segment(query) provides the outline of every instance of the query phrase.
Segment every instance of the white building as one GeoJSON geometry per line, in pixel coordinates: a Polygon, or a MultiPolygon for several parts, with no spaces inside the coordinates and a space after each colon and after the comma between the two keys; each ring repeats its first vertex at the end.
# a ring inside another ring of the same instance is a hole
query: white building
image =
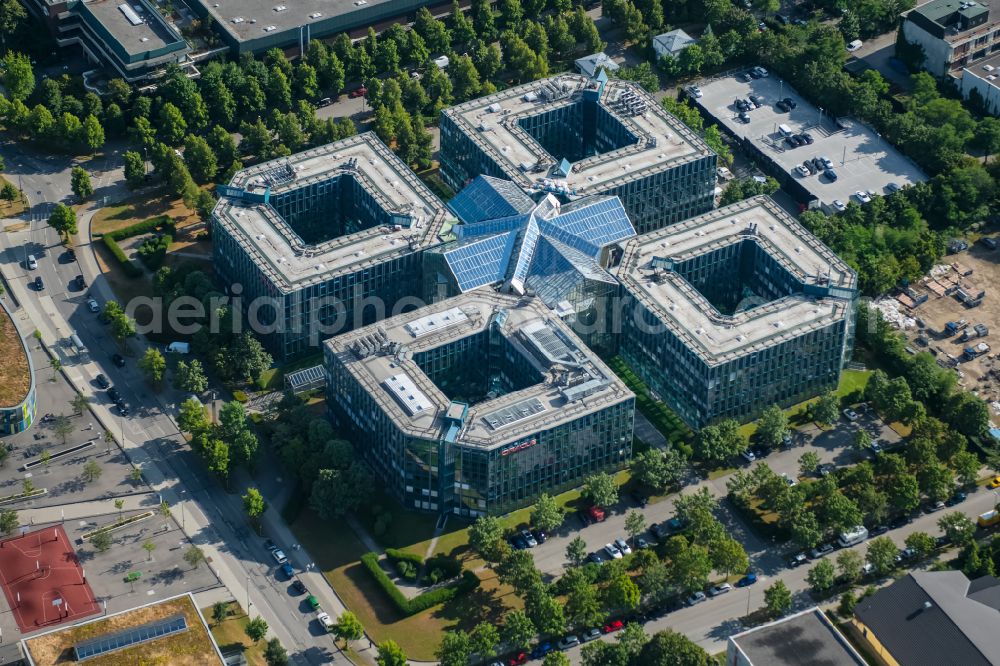
{"type": "Polygon", "coordinates": [[[657,59],[667,55],[677,58],[683,50],[697,41],[681,29],[677,29],[654,37],[653,42],[653,46],[656,53],[657,59]]]}

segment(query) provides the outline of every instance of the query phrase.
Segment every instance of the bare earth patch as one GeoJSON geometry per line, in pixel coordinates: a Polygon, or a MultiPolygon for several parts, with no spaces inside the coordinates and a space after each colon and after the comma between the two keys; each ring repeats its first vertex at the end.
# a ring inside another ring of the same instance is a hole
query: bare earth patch
{"type": "Polygon", "coordinates": [[[28,359],[16,328],[11,318],[5,310],[0,318],[0,358],[4,358],[4,363],[0,364],[0,407],[10,407],[19,404],[26,396],[30,387],[30,375],[28,359]]]}

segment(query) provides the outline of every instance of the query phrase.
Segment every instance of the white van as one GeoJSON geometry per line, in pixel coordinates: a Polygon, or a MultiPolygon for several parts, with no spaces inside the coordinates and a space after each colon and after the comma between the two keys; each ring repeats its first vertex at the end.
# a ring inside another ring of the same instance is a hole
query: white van
{"type": "Polygon", "coordinates": [[[844,532],[839,537],[838,541],[841,547],[849,547],[860,543],[867,539],[869,535],[867,528],[861,525],[844,532]]]}
{"type": "Polygon", "coordinates": [[[188,354],[190,351],[190,344],[186,342],[175,342],[170,343],[166,348],[167,352],[182,354],[188,354]]]}
{"type": "Polygon", "coordinates": [[[863,44],[862,40],[856,39],[851,42],[846,46],[847,50],[852,52],[858,50],[863,44]]]}
{"type": "Polygon", "coordinates": [[[792,130],[785,124],[778,124],[778,130],[781,135],[786,138],[792,136],[793,134],[792,130]]]}
{"type": "Polygon", "coordinates": [[[73,332],[70,337],[70,340],[75,352],[82,355],[88,353],[88,350],[76,332],[73,332]]]}
{"type": "Polygon", "coordinates": [[[38,268],[36,257],[33,255],[28,255],[26,263],[29,270],[34,270],[38,268]]]}

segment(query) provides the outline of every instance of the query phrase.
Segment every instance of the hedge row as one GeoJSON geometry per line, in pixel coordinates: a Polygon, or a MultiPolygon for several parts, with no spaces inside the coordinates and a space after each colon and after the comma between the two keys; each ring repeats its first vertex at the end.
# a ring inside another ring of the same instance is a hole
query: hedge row
{"type": "Polygon", "coordinates": [[[625,362],[621,357],[617,355],[607,363],[612,370],[636,395],[636,407],[651,423],[660,432],[685,455],[690,457],[693,452],[688,442],[693,438],[693,434],[683,421],[664,404],[653,399],[644,383],[625,362]]]}
{"type": "Polygon", "coordinates": [[[165,215],[159,215],[105,234],[102,239],[105,245],[111,252],[120,265],[127,276],[135,278],[143,275],[143,271],[130,260],[126,256],[119,246],[117,241],[127,238],[163,228],[166,233],[172,236],[175,232],[175,228],[169,216],[165,215]]]}
{"type": "Polygon", "coordinates": [[[387,548],[385,550],[385,554],[388,559],[393,562],[402,561],[406,561],[411,563],[418,567],[423,566],[424,560],[420,555],[397,549],[387,548]]]}
{"type": "Polygon", "coordinates": [[[477,588],[480,584],[479,578],[470,571],[463,572],[461,580],[452,585],[429,591],[412,599],[407,599],[388,576],[379,564],[377,554],[372,551],[361,556],[361,562],[402,614],[407,616],[416,614],[432,607],[446,602],[461,594],[465,594],[477,588]]]}

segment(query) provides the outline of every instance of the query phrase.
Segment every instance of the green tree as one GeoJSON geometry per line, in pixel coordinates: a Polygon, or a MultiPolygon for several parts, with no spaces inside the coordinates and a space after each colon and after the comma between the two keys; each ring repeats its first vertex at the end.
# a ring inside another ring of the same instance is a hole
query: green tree
{"type": "Polygon", "coordinates": [[[372,477],[362,462],[356,461],[345,469],[320,469],[314,482],[310,499],[310,506],[321,518],[328,520],[355,510],[367,501],[372,491],[372,477]]]}
{"type": "Polygon", "coordinates": [[[625,525],[625,530],[631,540],[634,548],[635,544],[635,538],[646,529],[645,519],[642,513],[634,510],[626,514],[625,525]]]}
{"type": "Polygon", "coordinates": [[[147,561],[150,561],[152,557],[152,553],[156,548],[156,544],[151,540],[147,539],[142,543],[142,547],[147,553],[147,561]]]}
{"type": "Polygon", "coordinates": [[[636,663],[642,666],[709,666],[715,662],[703,649],[685,636],[670,629],[665,629],[654,634],[643,647],[636,663]]]}
{"type": "Polygon", "coordinates": [[[785,615],[791,607],[792,603],[792,596],[791,592],[787,586],[782,580],[778,580],[765,590],[764,595],[765,606],[769,615],[776,618],[785,615]]]}
{"type": "Polygon", "coordinates": [[[570,666],[571,663],[568,656],[565,653],[556,651],[548,653],[543,659],[542,666],[570,666]]]}
{"type": "Polygon", "coordinates": [[[149,347],[137,364],[148,381],[157,386],[161,384],[166,368],[166,361],[161,352],[153,347],[149,347]]]}
{"type": "Polygon", "coordinates": [[[978,458],[974,453],[967,451],[961,451],[954,455],[951,462],[959,482],[965,486],[972,486],[977,480],[981,464],[978,458]]]}
{"type": "Polygon", "coordinates": [[[198,547],[191,545],[185,552],[183,556],[184,560],[193,568],[197,568],[205,558],[204,552],[198,547]]]}
{"type": "Polygon", "coordinates": [[[799,471],[802,476],[807,476],[813,474],[820,464],[820,460],[818,454],[813,451],[806,451],[798,458],[799,466],[799,471]]]}
{"type": "Polygon", "coordinates": [[[26,54],[7,52],[0,63],[0,80],[11,99],[22,101],[30,96],[35,86],[35,78],[30,59],[26,54]]]}
{"type": "Polygon", "coordinates": [[[404,652],[395,641],[390,639],[378,644],[378,653],[376,659],[377,666],[407,666],[408,661],[404,652]]]}
{"type": "Polygon", "coordinates": [[[246,634],[254,644],[265,638],[269,628],[267,622],[259,616],[257,616],[248,622],[244,629],[246,634]]]}
{"type": "Polygon", "coordinates": [[[189,363],[185,361],[179,361],[174,373],[174,386],[179,390],[196,394],[200,394],[207,390],[208,386],[208,381],[200,361],[196,359],[192,359],[189,363]]]}
{"type": "MultiPolygon", "coordinates": [[[[273,638],[267,641],[264,653],[264,658],[267,666],[287,666],[289,661],[287,652],[280,642],[279,638],[273,638]]],[[[379,666],[383,666],[382,662],[378,662],[379,666]]],[[[405,664],[405,658],[403,663],[405,664]]]]}
{"type": "Polygon", "coordinates": [[[364,634],[364,630],[360,621],[354,613],[350,611],[344,611],[339,617],[336,624],[333,629],[335,637],[344,641],[346,647],[350,641],[359,640],[364,634]]]}
{"type": "Polygon", "coordinates": [[[892,540],[886,537],[876,537],[869,542],[866,554],[866,560],[879,575],[885,575],[895,568],[895,559],[899,552],[892,540]]]}
{"type": "Polygon", "coordinates": [[[101,123],[95,115],[91,114],[84,119],[81,132],[82,143],[92,155],[105,144],[105,132],[101,123]]]}
{"type": "Polygon", "coordinates": [[[789,432],[787,418],[783,410],[776,405],[772,405],[765,409],[758,421],[756,434],[759,441],[764,445],[770,448],[774,448],[778,447],[789,432]]]}
{"type": "Polygon", "coordinates": [[[176,146],[182,142],[187,131],[187,124],[182,113],[179,108],[170,102],[166,102],[161,109],[158,116],[158,133],[162,141],[169,146],[176,146]]]}
{"type": "Polygon", "coordinates": [[[942,516],[936,523],[951,543],[958,545],[963,545],[971,541],[974,536],[976,529],[976,524],[967,516],[961,512],[955,511],[942,516]]]}
{"type": "Polygon", "coordinates": [[[444,634],[435,655],[442,666],[468,666],[469,661],[472,654],[472,648],[470,639],[467,633],[459,630],[460,631],[449,631],[444,634]]]}
{"type": "Polygon", "coordinates": [[[556,635],[564,633],[566,628],[566,623],[563,606],[546,591],[543,586],[538,585],[532,588],[528,593],[525,600],[525,612],[540,633],[545,634],[556,635]]]}
{"type": "Polygon", "coordinates": [[[853,550],[845,550],[837,555],[836,562],[840,576],[846,583],[851,584],[859,580],[862,575],[864,560],[860,554],[853,550]]]}
{"type": "Polygon", "coordinates": [[[835,391],[830,391],[821,395],[818,401],[811,406],[811,410],[812,418],[819,424],[828,426],[836,422],[839,415],[839,399],[835,391]]]}
{"type": "Polygon", "coordinates": [[[505,643],[515,648],[526,648],[537,633],[537,631],[533,623],[523,611],[515,610],[510,612],[505,616],[503,625],[501,628],[501,637],[505,643]]]}
{"type": "Polygon", "coordinates": [[[894,476],[888,480],[886,491],[890,505],[902,513],[907,513],[917,508],[920,501],[920,488],[916,477],[911,474],[903,473],[894,476]]]}
{"type": "Polygon", "coordinates": [[[258,533],[260,533],[260,518],[266,510],[267,505],[261,493],[255,488],[248,488],[246,494],[242,497],[244,509],[247,515],[250,519],[257,527],[258,533]]]}
{"type": "Polygon", "coordinates": [[[75,213],[73,209],[61,203],[57,203],[53,209],[48,220],[48,224],[58,232],[63,239],[67,240],[71,236],[77,234],[77,222],[75,213]]]}
{"type": "Polygon", "coordinates": [[[867,430],[861,429],[856,431],[852,440],[852,447],[856,452],[861,453],[865,452],[870,446],[872,442],[871,436],[867,430]]]}
{"type": "Polygon", "coordinates": [[[16,511],[9,509],[0,509],[0,532],[5,536],[9,535],[15,531],[19,526],[19,519],[16,511]]]}
{"type": "Polygon", "coordinates": [[[655,491],[661,492],[677,485],[680,481],[684,473],[686,464],[682,455],[674,449],[661,449],[651,448],[640,453],[633,458],[631,466],[632,477],[642,485],[655,491]]]}
{"type": "Polygon", "coordinates": [[[78,166],[72,168],[71,173],[71,190],[77,196],[80,201],[85,201],[93,195],[94,189],[88,173],[82,168],[78,166]]]}
{"type": "Polygon", "coordinates": [[[474,627],[469,636],[473,653],[482,658],[489,658],[496,655],[496,649],[500,642],[500,637],[498,629],[492,624],[488,622],[481,622],[474,627]]]}
{"type": "Polygon", "coordinates": [[[184,141],[184,161],[193,179],[198,183],[206,183],[211,181],[217,173],[218,165],[216,156],[209,144],[204,138],[189,133],[184,141]]]}
{"type": "Polygon", "coordinates": [[[94,533],[90,538],[90,542],[97,551],[103,553],[108,551],[112,545],[112,538],[109,532],[105,530],[101,530],[94,533]]]}
{"type": "Polygon", "coordinates": [[[83,467],[81,476],[85,482],[92,483],[99,479],[102,473],[101,465],[93,460],[89,460],[83,467]]]}
{"type": "Polygon", "coordinates": [[[69,418],[61,414],[60,414],[53,418],[52,427],[53,431],[61,440],[64,445],[67,443],[68,436],[74,432],[75,428],[69,418]]]}
{"type": "Polygon", "coordinates": [[[177,421],[180,431],[192,434],[202,433],[208,430],[210,425],[205,407],[197,400],[192,398],[186,400],[181,404],[177,421]]]}
{"type": "Polygon", "coordinates": [[[630,611],[634,610],[638,608],[641,597],[640,589],[627,574],[623,573],[613,579],[605,590],[605,603],[610,609],[630,611]]]}
{"type": "Polygon", "coordinates": [[[602,622],[604,618],[604,613],[595,587],[581,569],[577,568],[568,571],[561,582],[566,598],[564,609],[567,621],[572,625],[578,627],[586,627],[593,626],[602,622]]]}
{"type": "Polygon", "coordinates": [[[749,566],[749,559],[744,547],[739,541],[730,537],[725,537],[711,542],[709,552],[713,568],[727,576],[734,572],[739,572],[747,570],[749,566]]]}
{"type": "Polygon", "coordinates": [[[582,495],[590,501],[594,505],[602,507],[607,507],[615,504],[618,500],[618,486],[612,477],[605,473],[601,472],[590,476],[585,479],[582,495]]]}
{"type": "Polygon", "coordinates": [[[216,625],[220,624],[225,620],[228,615],[228,604],[223,601],[217,601],[213,606],[212,617],[216,625]]]}
{"type": "Polygon", "coordinates": [[[821,559],[807,574],[806,579],[814,591],[822,593],[831,588],[834,584],[836,575],[833,563],[826,559],[821,559]]]}
{"type": "Polygon", "coordinates": [[[539,585],[541,579],[540,573],[535,566],[533,557],[530,552],[522,550],[509,550],[499,564],[495,568],[498,579],[502,583],[511,585],[520,595],[539,585]]]}
{"type": "Polygon", "coordinates": [[[567,561],[577,567],[581,566],[587,557],[587,543],[578,535],[567,544],[566,553],[567,561]]]}
{"type": "Polygon", "coordinates": [[[492,516],[481,516],[469,527],[469,543],[487,562],[499,562],[503,554],[504,549],[502,548],[504,533],[504,528],[499,518],[492,516]]]}
{"type": "Polygon", "coordinates": [[[739,424],[730,418],[715,424],[706,426],[699,432],[696,449],[697,455],[709,461],[721,462],[733,457],[745,449],[746,445],[745,441],[739,432],[739,424]]]}
{"type": "Polygon", "coordinates": [[[145,177],[145,163],[142,157],[138,152],[132,151],[126,151],[123,156],[124,160],[124,175],[127,186],[131,189],[136,189],[142,185],[145,177]]]}
{"type": "Polygon", "coordinates": [[[542,531],[549,532],[553,531],[559,527],[563,522],[564,518],[564,514],[557,501],[547,493],[543,493],[537,500],[531,512],[530,517],[531,524],[542,531]]]}
{"type": "Polygon", "coordinates": [[[936,547],[935,539],[930,534],[920,531],[911,533],[907,536],[904,542],[907,548],[912,549],[917,559],[923,559],[930,555],[936,547]]]}

